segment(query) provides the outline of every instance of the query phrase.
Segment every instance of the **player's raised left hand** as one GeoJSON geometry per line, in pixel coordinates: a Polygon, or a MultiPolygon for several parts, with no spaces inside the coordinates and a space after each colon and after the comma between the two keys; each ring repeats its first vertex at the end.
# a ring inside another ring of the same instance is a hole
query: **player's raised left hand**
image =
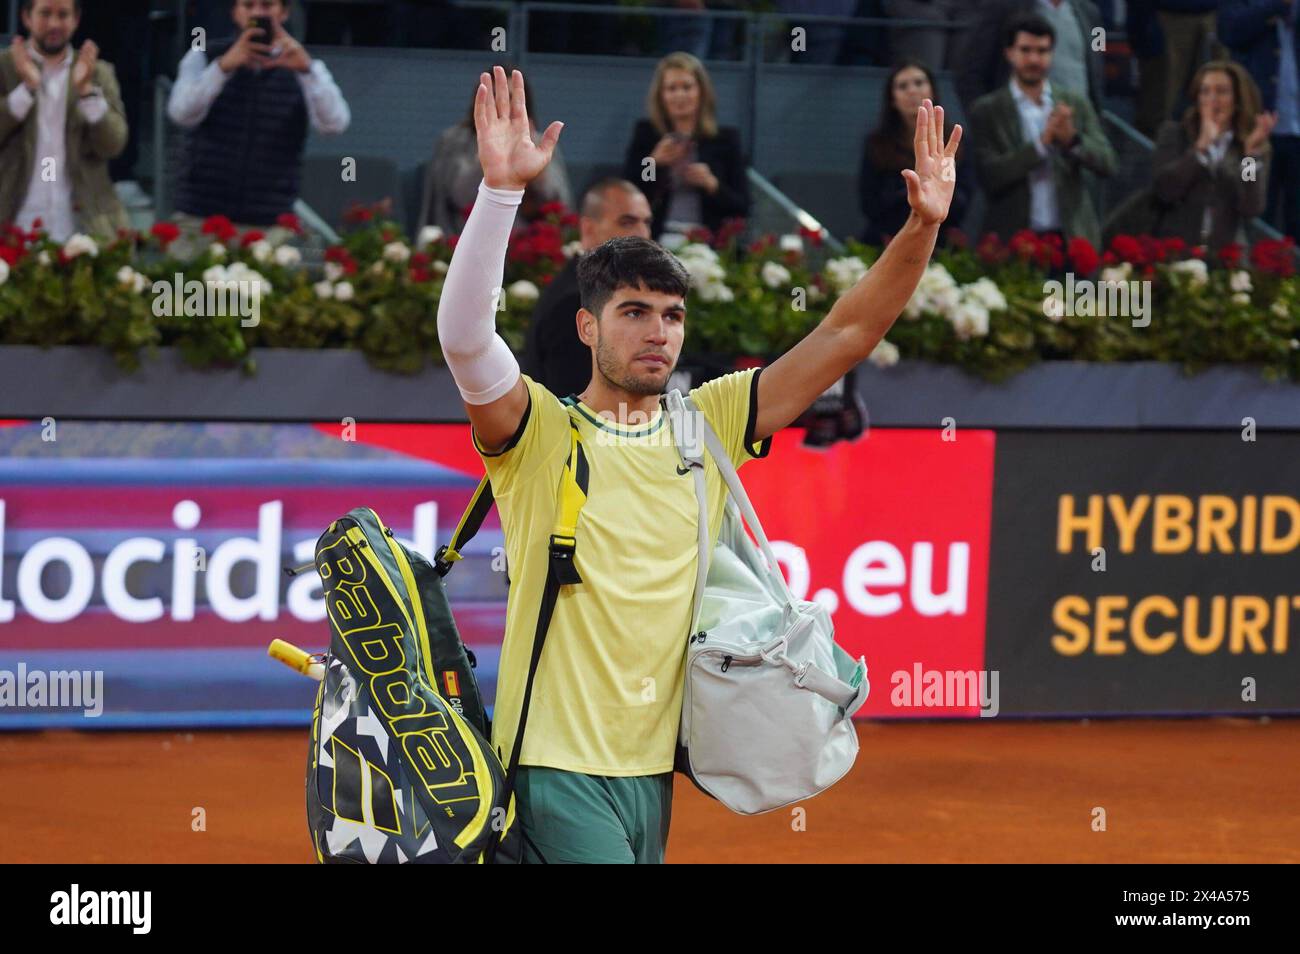
{"type": "Polygon", "coordinates": [[[947,217],[955,189],[956,173],[955,155],[962,136],[962,127],[956,124],[946,145],[944,141],[944,109],[925,99],[918,110],[914,140],[915,169],[904,169],[902,174],[906,181],[909,206],[924,225],[937,225],[947,217]]]}
{"type": "Polygon", "coordinates": [[[516,69],[508,80],[504,69],[497,65],[491,75],[482,72],[474,103],[474,114],[479,158],[488,187],[515,190],[523,189],[544,170],[551,160],[563,124],[557,121],[550,124],[538,144],[533,141],[531,124],[526,108],[523,75],[516,69]]]}

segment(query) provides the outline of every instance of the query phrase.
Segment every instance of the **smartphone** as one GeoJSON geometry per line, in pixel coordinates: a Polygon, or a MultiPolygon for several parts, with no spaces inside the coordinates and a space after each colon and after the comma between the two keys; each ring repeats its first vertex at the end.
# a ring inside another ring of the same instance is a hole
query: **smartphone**
{"type": "Polygon", "coordinates": [[[261,31],[262,35],[254,37],[254,41],[268,45],[272,43],[274,36],[274,29],[271,17],[267,16],[256,16],[251,19],[251,25],[261,31]]]}

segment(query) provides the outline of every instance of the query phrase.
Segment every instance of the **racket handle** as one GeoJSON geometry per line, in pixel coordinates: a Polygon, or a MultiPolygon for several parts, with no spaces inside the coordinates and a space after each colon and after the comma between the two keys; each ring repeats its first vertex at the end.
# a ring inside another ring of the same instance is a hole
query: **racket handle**
{"type": "Polygon", "coordinates": [[[281,639],[277,638],[272,640],[267,651],[270,657],[283,663],[296,671],[305,675],[317,681],[321,681],[325,673],[325,666],[316,658],[299,648],[281,639]]]}

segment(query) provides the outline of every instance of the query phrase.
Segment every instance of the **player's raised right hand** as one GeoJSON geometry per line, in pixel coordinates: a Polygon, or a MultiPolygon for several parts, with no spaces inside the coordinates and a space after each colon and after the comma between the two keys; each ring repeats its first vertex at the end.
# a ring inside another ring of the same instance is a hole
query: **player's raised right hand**
{"type": "Polygon", "coordinates": [[[491,76],[485,72],[481,74],[474,104],[474,114],[479,158],[486,184],[493,188],[520,190],[540,174],[551,160],[563,123],[556,121],[549,126],[538,144],[533,141],[530,121],[526,109],[523,75],[516,69],[508,80],[504,69],[496,65],[491,76]]]}

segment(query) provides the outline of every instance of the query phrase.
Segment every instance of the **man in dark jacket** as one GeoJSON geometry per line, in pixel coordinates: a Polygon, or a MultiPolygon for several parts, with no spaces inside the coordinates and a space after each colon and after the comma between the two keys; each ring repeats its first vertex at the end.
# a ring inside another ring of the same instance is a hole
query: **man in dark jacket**
{"type": "Polygon", "coordinates": [[[971,141],[975,148],[975,167],[988,202],[984,228],[1005,239],[1022,229],[1059,233],[1065,238],[1084,237],[1097,247],[1102,239],[1098,217],[1087,191],[1083,173],[1087,169],[1100,176],[1112,175],[1117,159],[1088,100],[1047,80],[1052,56],[1053,31],[1049,24],[1034,15],[1012,19],[1005,30],[1005,54],[1014,74],[1011,82],[976,101],[970,112],[971,141]]]}
{"type": "Polygon", "coordinates": [[[1033,14],[1043,18],[1052,26],[1055,37],[1051,72],[1048,78],[1054,88],[1085,97],[1099,116],[1103,108],[1103,83],[1102,54],[1094,51],[1094,31],[1102,27],[1101,15],[1091,0],[991,0],[978,5],[978,14],[971,19],[966,43],[959,49],[956,86],[968,115],[975,100],[1007,84],[1010,72],[1004,53],[1004,28],[1011,18],[1033,14]]]}
{"type": "Polygon", "coordinates": [[[1300,241],[1300,21],[1297,0],[1220,0],[1218,14],[1218,36],[1228,46],[1236,60],[1246,67],[1260,89],[1264,109],[1276,112],[1277,121],[1272,134],[1273,170],[1269,191],[1269,218],[1289,235],[1300,241]]]}
{"type": "Polygon", "coordinates": [[[196,43],[182,60],[168,106],[168,116],[187,131],[184,157],[177,184],[176,208],[183,222],[221,214],[241,225],[265,227],[274,225],[279,216],[291,211],[299,192],[302,157],[309,124],[320,133],[342,133],[351,121],[348,106],[322,61],[315,59],[283,28],[289,14],[285,0],[234,0],[231,15],[238,32],[234,39],[196,43]],[[255,17],[269,17],[274,33],[269,39],[253,23],[255,17]]]}
{"type": "MultiPolygon", "coordinates": [[[[562,396],[584,392],[592,377],[592,350],[577,337],[576,316],[581,305],[577,283],[576,268],[580,255],[575,255],[545,288],[535,305],[529,330],[523,364],[524,371],[555,394],[562,396]]],[[[580,213],[581,246],[584,253],[615,237],[626,236],[651,237],[652,215],[648,201],[636,186],[625,180],[611,177],[599,181],[587,189],[582,199],[580,213]]]]}

